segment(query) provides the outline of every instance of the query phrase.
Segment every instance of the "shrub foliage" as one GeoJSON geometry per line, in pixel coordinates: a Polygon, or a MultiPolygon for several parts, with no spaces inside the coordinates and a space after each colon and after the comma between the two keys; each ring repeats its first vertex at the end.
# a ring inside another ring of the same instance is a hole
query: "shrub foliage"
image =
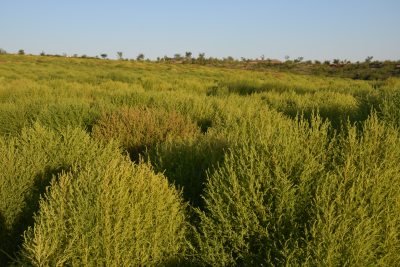
{"type": "Polygon", "coordinates": [[[137,159],[139,153],[160,143],[169,139],[181,139],[193,137],[199,132],[197,125],[176,112],[169,112],[157,109],[141,108],[123,108],[116,112],[108,115],[103,115],[93,127],[93,137],[98,139],[107,140],[113,139],[118,141],[129,153],[133,159],[137,159]]]}
{"type": "Polygon", "coordinates": [[[18,263],[22,265],[29,264],[37,266],[57,266],[61,265],[78,266],[144,266],[177,263],[184,251],[185,229],[185,217],[179,193],[167,183],[166,179],[161,175],[155,175],[149,166],[142,164],[136,167],[126,160],[116,159],[109,162],[99,162],[91,166],[60,175],[58,182],[53,181],[43,200],[40,201],[40,211],[35,217],[35,226],[26,232],[24,246],[18,263]]]}
{"type": "MultiPolygon", "coordinates": [[[[230,69],[196,65],[185,59],[182,64],[166,60],[157,63],[105,60],[90,58],[43,57],[0,54],[0,265],[41,266],[137,266],[158,265],[233,266],[397,266],[400,261],[400,80],[390,73],[398,68],[395,62],[348,64],[338,68],[327,65],[288,62],[264,67],[262,61],[256,64],[234,63],[230,69]],[[341,78],[355,75],[353,67],[370,77],[364,81],[341,78]],[[324,70],[318,74],[335,72],[333,77],[312,74],[315,70],[324,70]],[[241,70],[250,66],[260,71],[241,70]],[[368,80],[377,74],[380,80],[368,80]]],[[[213,61],[203,58],[202,65],[213,61]]]]}

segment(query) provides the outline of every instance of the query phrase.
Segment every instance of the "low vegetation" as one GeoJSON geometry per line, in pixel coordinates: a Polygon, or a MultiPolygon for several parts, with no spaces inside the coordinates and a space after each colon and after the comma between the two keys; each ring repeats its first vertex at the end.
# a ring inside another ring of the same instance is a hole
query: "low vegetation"
{"type": "Polygon", "coordinates": [[[115,60],[88,58],[0,54],[0,266],[7,266],[135,266],[139,265],[204,266],[396,266],[400,260],[400,107],[400,79],[386,70],[376,79],[353,79],[343,65],[343,74],[324,75],[332,66],[320,64],[321,73],[314,73],[313,68],[302,72],[299,66],[308,66],[306,62],[286,62],[286,69],[277,65],[268,68],[248,63],[258,71],[244,69],[234,62],[227,66],[210,63],[205,57],[196,60],[188,53],[179,59],[186,64],[174,64],[170,61],[149,62],[141,58],[137,61],[115,60]]]}

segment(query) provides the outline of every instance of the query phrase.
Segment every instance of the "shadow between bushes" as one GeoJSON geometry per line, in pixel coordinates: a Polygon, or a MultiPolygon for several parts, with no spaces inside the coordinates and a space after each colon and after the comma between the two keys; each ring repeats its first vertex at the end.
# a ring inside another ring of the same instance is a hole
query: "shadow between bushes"
{"type": "Polygon", "coordinates": [[[52,178],[60,173],[69,169],[68,167],[60,167],[58,168],[47,168],[42,172],[38,173],[34,178],[34,185],[30,193],[25,199],[25,206],[16,219],[12,227],[7,227],[5,221],[4,215],[0,213],[0,266],[6,266],[11,263],[13,259],[16,255],[24,240],[23,236],[23,232],[34,225],[34,216],[39,210],[39,202],[41,197],[46,191],[46,189],[50,184],[52,178]]]}
{"type": "Polygon", "coordinates": [[[162,143],[144,153],[144,158],[150,161],[156,172],[162,172],[167,178],[170,183],[175,185],[180,191],[182,189],[184,200],[187,201],[194,207],[203,208],[202,196],[204,189],[208,172],[212,172],[214,168],[223,161],[225,151],[228,146],[226,141],[220,138],[209,137],[206,135],[202,135],[194,140],[186,140],[170,141],[162,143]]]}

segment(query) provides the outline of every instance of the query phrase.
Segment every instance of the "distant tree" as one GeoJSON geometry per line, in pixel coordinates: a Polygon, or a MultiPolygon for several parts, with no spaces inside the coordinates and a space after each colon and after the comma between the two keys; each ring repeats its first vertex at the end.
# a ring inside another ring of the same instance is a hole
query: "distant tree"
{"type": "Polygon", "coordinates": [[[118,59],[121,60],[123,59],[123,52],[117,52],[118,59]]]}
{"type": "Polygon", "coordinates": [[[265,55],[261,55],[261,57],[260,57],[263,62],[265,59],[265,55]]]}
{"type": "Polygon", "coordinates": [[[201,64],[205,64],[206,62],[206,60],[205,53],[199,53],[197,59],[196,57],[195,62],[201,64]]]}
{"type": "Polygon", "coordinates": [[[172,59],[172,58],[167,56],[166,54],[163,58],[164,61],[167,62],[171,61],[172,59]]]}
{"type": "Polygon", "coordinates": [[[21,48],[18,52],[19,55],[25,55],[25,51],[22,49],[21,48]]]}
{"type": "Polygon", "coordinates": [[[325,65],[330,65],[330,61],[328,60],[326,60],[322,63],[325,65]]]}
{"type": "Polygon", "coordinates": [[[318,60],[316,60],[315,59],[314,64],[319,65],[322,63],[318,60]]]}
{"type": "Polygon", "coordinates": [[[230,62],[234,61],[234,58],[232,56],[228,56],[227,59],[227,61],[231,61],[230,62]]]}
{"type": "Polygon", "coordinates": [[[174,55],[174,59],[177,60],[182,60],[182,58],[181,54],[177,53],[174,55]]]}
{"type": "Polygon", "coordinates": [[[40,54],[40,56],[45,56],[46,55],[44,51],[43,50],[40,54]]]}
{"type": "Polygon", "coordinates": [[[142,61],[146,58],[145,57],[143,53],[139,53],[137,57],[136,56],[136,60],[141,61],[142,61]]]}
{"type": "Polygon", "coordinates": [[[73,54],[73,57],[78,57],[78,54],[73,54]]]}
{"type": "Polygon", "coordinates": [[[333,64],[339,64],[340,63],[340,59],[334,59],[333,62],[333,64]]]}
{"type": "Polygon", "coordinates": [[[296,63],[299,63],[303,61],[304,57],[299,57],[293,61],[296,63]]]}
{"type": "Polygon", "coordinates": [[[7,54],[6,50],[5,50],[1,48],[0,49],[0,54],[7,54]]]}
{"type": "Polygon", "coordinates": [[[159,62],[161,61],[161,58],[159,57],[157,57],[156,61],[159,62]]]}
{"type": "Polygon", "coordinates": [[[371,63],[373,58],[373,56],[369,56],[365,59],[365,63],[371,63]]]}
{"type": "Polygon", "coordinates": [[[290,57],[291,56],[287,55],[285,57],[285,61],[289,61],[290,57]]]}
{"type": "Polygon", "coordinates": [[[346,59],[341,62],[344,64],[351,64],[351,61],[347,59],[346,59]]]}
{"type": "Polygon", "coordinates": [[[102,53],[100,56],[104,59],[106,59],[108,55],[106,53],[102,53]]]}
{"type": "Polygon", "coordinates": [[[192,52],[189,51],[185,53],[185,58],[188,62],[189,61],[192,59],[192,52]]]}
{"type": "Polygon", "coordinates": [[[87,56],[88,55],[84,54],[80,57],[83,58],[87,58],[87,56]]]}

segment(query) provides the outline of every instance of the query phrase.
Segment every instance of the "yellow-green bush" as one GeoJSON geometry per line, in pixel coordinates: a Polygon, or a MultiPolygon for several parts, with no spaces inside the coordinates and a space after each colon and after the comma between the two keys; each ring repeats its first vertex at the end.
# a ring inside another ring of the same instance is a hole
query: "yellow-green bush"
{"type": "Polygon", "coordinates": [[[159,265],[191,262],[177,262],[185,257],[182,232],[177,232],[175,241],[169,244],[171,236],[160,228],[155,232],[159,239],[150,233],[150,224],[138,232],[143,238],[147,235],[162,244],[148,242],[140,253],[135,246],[143,241],[121,247],[139,227],[139,221],[132,222],[126,204],[144,203],[138,194],[135,203],[126,201],[122,184],[136,192],[132,181],[142,181],[139,187],[148,198],[147,217],[156,214],[155,207],[164,207],[170,195],[178,201],[168,209],[175,215],[174,205],[182,202],[176,191],[164,184],[166,179],[153,173],[146,165],[134,166],[121,156],[120,145],[129,151],[135,160],[143,151],[156,171],[163,172],[170,183],[183,188],[183,197],[198,210],[190,219],[194,230],[190,253],[195,264],[228,265],[293,265],[318,266],[335,265],[396,266],[399,261],[399,157],[399,78],[376,81],[363,81],[279,72],[271,70],[255,71],[182,64],[120,61],[55,57],[0,55],[0,265],[5,265],[19,251],[23,232],[34,224],[33,213],[37,214],[34,227],[28,232],[19,263],[28,265],[43,261],[49,264],[67,259],[65,265],[159,265]],[[68,207],[68,216],[75,218],[74,227],[62,218],[63,207],[68,207]],[[117,230],[121,225],[132,232],[116,231],[111,233],[106,224],[117,230]],[[109,211],[117,211],[118,221],[110,221],[106,214],[115,214],[109,211]],[[123,262],[136,253],[140,254],[132,264],[123,262]],[[364,123],[374,108],[378,111],[379,119],[373,116],[364,123]],[[152,200],[147,188],[162,197],[152,200]],[[103,229],[108,239],[100,240],[99,229],[103,229]],[[148,185],[142,176],[151,177],[152,185],[148,185]],[[39,200],[46,190],[46,195],[39,210],[39,200]],[[114,138],[119,144],[103,144],[114,138]],[[125,218],[129,219],[133,228],[126,227],[125,218]],[[84,130],[91,132],[94,124],[93,139],[84,130]],[[36,122],[47,127],[36,126],[29,128],[36,122]],[[77,245],[80,251],[67,247],[77,245]],[[66,200],[65,196],[71,197],[71,204],[66,200]],[[317,110],[321,118],[314,117],[317,110]],[[113,190],[104,191],[106,185],[113,190]]]}
{"type": "Polygon", "coordinates": [[[336,159],[337,163],[331,172],[327,172],[319,181],[316,192],[315,203],[312,208],[317,212],[310,232],[306,251],[308,256],[301,262],[296,259],[291,259],[292,265],[296,262],[302,265],[318,266],[396,266],[400,261],[400,137],[398,132],[379,120],[375,114],[364,123],[362,132],[358,131],[356,127],[349,126],[346,133],[339,138],[341,150],[336,152],[336,159]]]}
{"type": "MultiPolygon", "coordinates": [[[[84,166],[95,160],[102,159],[106,162],[120,155],[118,148],[112,143],[105,145],[99,142],[94,142],[87,133],[80,129],[67,128],[58,132],[50,131],[37,124],[32,128],[24,128],[19,137],[2,138],[0,142],[0,190],[0,212],[2,220],[0,249],[9,254],[13,253],[20,242],[23,231],[33,223],[32,214],[37,211],[40,196],[48,185],[52,176],[64,170],[68,170],[72,167],[84,166]]],[[[0,253],[2,262],[6,261],[4,253],[0,253]]]]}
{"type": "Polygon", "coordinates": [[[310,208],[313,204],[314,193],[316,189],[316,182],[325,170],[329,151],[328,125],[321,123],[320,119],[314,118],[311,129],[307,122],[300,120],[296,123],[272,113],[262,114],[245,124],[238,125],[237,133],[244,133],[235,137],[237,144],[225,156],[224,163],[209,176],[204,195],[205,211],[198,211],[200,221],[197,231],[195,242],[196,251],[199,263],[215,266],[236,266],[284,265],[287,252],[299,247],[304,247],[306,243],[306,235],[314,211],[310,208]]]}
{"type": "Polygon", "coordinates": [[[36,117],[35,120],[44,126],[54,129],[61,129],[67,126],[75,127],[79,127],[83,129],[90,129],[94,122],[100,115],[100,111],[90,106],[90,103],[84,103],[73,100],[72,103],[68,103],[65,99],[62,103],[52,104],[48,106],[43,108],[36,117]]]}
{"type": "Polygon", "coordinates": [[[145,266],[178,263],[184,254],[186,225],[183,205],[179,194],[167,181],[162,175],[155,175],[148,165],[141,164],[136,166],[122,157],[109,161],[99,161],[92,165],[61,174],[58,181],[53,181],[45,196],[40,202],[40,211],[35,217],[35,224],[25,235],[25,241],[18,262],[21,265],[48,266],[145,266]]]}
{"type": "Polygon", "coordinates": [[[128,151],[133,159],[137,159],[139,153],[161,142],[171,139],[181,139],[190,138],[198,134],[199,130],[196,124],[176,112],[167,112],[159,109],[141,108],[123,108],[118,111],[111,114],[102,116],[93,127],[92,134],[94,138],[104,140],[116,140],[128,151]]]}
{"type": "Polygon", "coordinates": [[[318,111],[321,117],[328,119],[338,128],[349,119],[352,121],[359,119],[365,114],[360,114],[359,109],[359,104],[356,98],[349,94],[330,92],[318,92],[302,94],[298,94],[296,90],[291,92],[281,93],[280,94],[271,92],[262,94],[261,97],[270,107],[273,107],[287,115],[291,116],[293,118],[302,113],[307,117],[310,118],[314,112],[318,111]]]}
{"type": "Polygon", "coordinates": [[[351,126],[337,137],[329,138],[329,127],[314,119],[310,128],[302,120],[297,124],[276,121],[270,128],[260,127],[259,133],[260,139],[242,143],[225,155],[224,163],[208,178],[204,195],[205,207],[204,211],[197,210],[200,221],[195,229],[194,248],[194,256],[199,264],[233,266],[287,265],[292,266],[393,266],[399,262],[400,238],[400,139],[397,131],[378,121],[377,116],[373,116],[364,123],[361,133],[355,126],[351,126]]]}
{"type": "Polygon", "coordinates": [[[19,133],[25,126],[29,126],[29,120],[31,115],[32,115],[26,106],[20,106],[13,103],[2,103],[0,106],[0,135],[14,135],[19,133]]]}
{"type": "Polygon", "coordinates": [[[385,121],[391,125],[400,129],[400,89],[396,90],[398,91],[391,92],[386,94],[383,102],[380,108],[381,108],[381,116],[385,121]]]}

